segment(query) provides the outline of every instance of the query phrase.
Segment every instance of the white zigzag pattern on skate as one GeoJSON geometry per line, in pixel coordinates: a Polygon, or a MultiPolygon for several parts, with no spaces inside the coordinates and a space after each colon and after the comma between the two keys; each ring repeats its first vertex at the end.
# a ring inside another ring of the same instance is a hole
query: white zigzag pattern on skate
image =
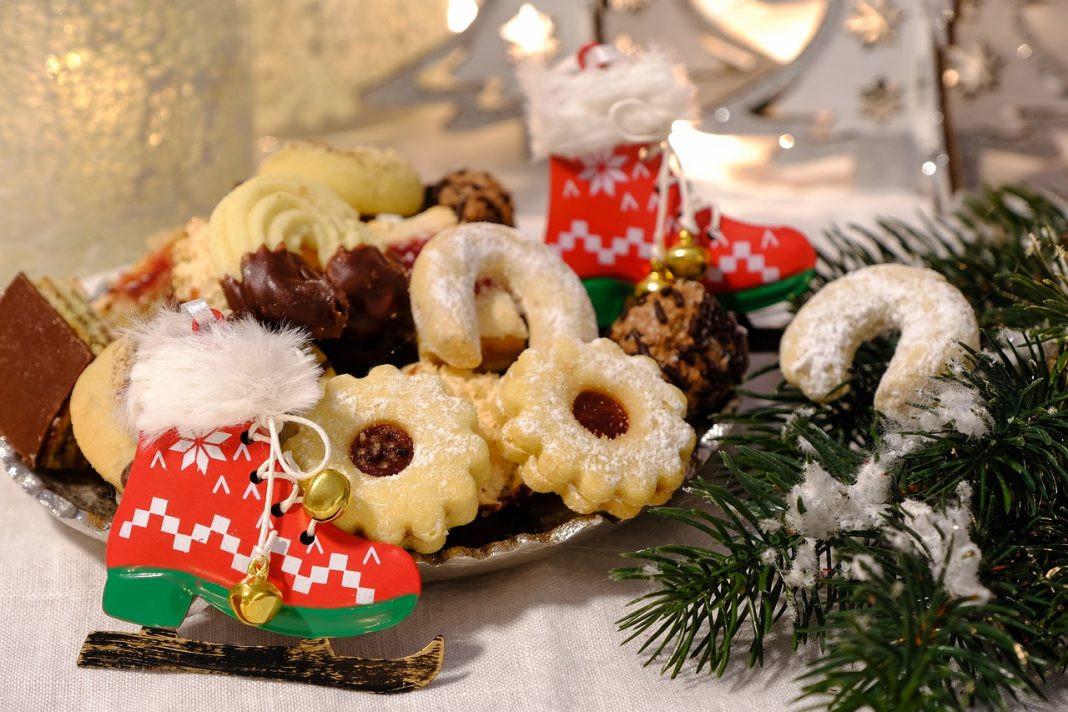
{"type": "MultiPolygon", "coordinates": [[[[737,273],[743,262],[747,272],[760,274],[763,283],[767,284],[778,280],[780,276],[780,270],[775,267],[766,267],[765,256],[761,254],[752,254],[751,246],[748,242],[739,241],[732,244],[732,254],[720,258],[716,267],[720,275],[737,273]]],[[[713,274],[713,281],[721,281],[715,277],[719,275],[713,274]]]]}
{"type": "Polygon", "coordinates": [[[568,231],[560,232],[558,236],[558,243],[552,246],[560,254],[572,251],[576,248],[577,243],[581,241],[585,252],[596,254],[598,263],[602,265],[613,265],[617,258],[627,255],[633,247],[637,248],[638,256],[642,259],[649,259],[652,255],[652,245],[645,241],[645,231],[635,227],[628,227],[625,236],[611,238],[610,245],[605,245],[603,236],[589,233],[589,222],[582,220],[573,220],[568,231]]]}
{"type": "MultiPolygon", "coordinates": [[[[136,508],[131,518],[122,524],[118,536],[129,539],[134,527],[147,528],[152,516],[156,515],[160,520],[160,530],[173,536],[172,549],[188,554],[192,542],[207,544],[212,532],[220,534],[219,549],[233,556],[231,567],[242,574],[246,573],[251,562],[250,556],[239,553],[240,539],[227,533],[231,520],[218,514],[214,515],[210,527],[199,523],[193,526],[191,534],[180,534],[180,518],[167,514],[168,500],[154,496],[148,510],[136,508]]],[[[348,569],[348,554],[331,553],[327,566],[312,565],[308,575],[299,574],[304,560],[289,553],[293,543],[289,539],[279,536],[275,540],[270,552],[284,557],[280,569],[295,578],[291,589],[302,594],[308,594],[313,584],[323,584],[327,582],[332,571],[342,572],[341,587],[355,589],[355,603],[360,604],[374,603],[376,589],[360,586],[361,572],[348,569]]]]}

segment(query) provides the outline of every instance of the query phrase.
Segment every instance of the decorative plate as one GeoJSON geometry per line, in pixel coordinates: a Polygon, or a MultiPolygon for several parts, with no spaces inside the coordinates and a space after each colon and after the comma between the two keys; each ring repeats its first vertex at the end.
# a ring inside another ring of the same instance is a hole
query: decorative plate
{"type": "MultiPolygon", "coordinates": [[[[559,547],[615,527],[620,521],[607,515],[596,514],[580,515],[568,510],[557,496],[534,493],[508,507],[451,531],[443,549],[433,554],[414,554],[425,582],[443,580],[490,572],[523,564],[549,555],[559,547]]],[[[25,493],[34,498],[54,517],[76,530],[95,539],[106,541],[116,506],[116,490],[92,472],[82,473],[32,470],[25,465],[4,439],[0,436],[0,463],[25,493]]],[[[718,446],[718,441],[730,431],[730,423],[715,423],[701,435],[691,461],[690,476],[706,462],[718,446]]],[[[732,402],[727,410],[733,410],[738,403],[732,402]]]]}

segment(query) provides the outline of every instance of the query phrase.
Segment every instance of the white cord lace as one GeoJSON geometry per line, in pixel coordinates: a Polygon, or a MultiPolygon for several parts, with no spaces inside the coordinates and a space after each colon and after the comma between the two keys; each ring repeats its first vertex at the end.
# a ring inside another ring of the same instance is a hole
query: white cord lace
{"type": "MultiPolygon", "coordinates": [[[[667,138],[670,131],[670,122],[665,122],[655,109],[642,99],[628,98],[617,101],[609,108],[608,115],[622,138],[633,143],[657,143],[662,154],[662,158],[657,180],[659,197],[657,214],[653,237],[653,257],[662,262],[666,254],[665,234],[667,225],[667,206],[669,199],[670,179],[672,175],[676,178],[680,193],[680,226],[696,236],[697,229],[690,185],[685,176],[680,159],[667,138]]],[[[721,213],[714,202],[710,207],[711,212],[710,236],[714,242],[724,238],[721,231],[721,213]]]]}
{"type": "MultiPolygon", "coordinates": [[[[259,537],[251,555],[253,559],[269,556],[277,536],[272,517],[274,486],[275,478],[291,482],[293,486],[291,493],[278,504],[281,514],[285,514],[291,507],[301,501],[299,483],[311,477],[323,469],[331,456],[330,443],[323,428],[313,421],[294,415],[280,414],[261,416],[252,422],[247,435],[250,442],[264,442],[269,444],[268,456],[260,465],[256,472],[258,478],[267,483],[264,500],[264,511],[259,523],[259,537]],[[317,466],[309,470],[303,470],[297,466],[290,453],[282,451],[279,435],[279,423],[293,423],[312,429],[322,441],[324,450],[323,457],[317,466]]],[[[311,519],[305,532],[307,540],[314,537],[317,520],[311,519]]]]}
{"type": "MultiPolygon", "coordinates": [[[[267,559],[277,537],[272,518],[274,482],[276,478],[288,481],[293,484],[292,492],[279,505],[280,513],[284,514],[295,504],[301,501],[299,483],[311,477],[323,469],[331,457],[331,446],[323,428],[316,423],[303,417],[287,414],[271,414],[257,417],[252,423],[244,437],[250,442],[264,442],[269,444],[268,456],[256,470],[256,476],[261,481],[266,480],[267,486],[263,514],[258,524],[259,532],[258,541],[251,554],[252,560],[267,559]],[[314,431],[323,443],[324,453],[318,466],[307,471],[300,469],[290,454],[282,451],[279,435],[279,424],[292,423],[307,427],[314,431]]],[[[204,300],[193,300],[182,305],[182,309],[192,318],[194,331],[205,329],[226,328],[226,323],[221,314],[210,308],[204,300]]],[[[312,518],[305,532],[305,538],[310,540],[314,537],[317,521],[312,518]]]]}

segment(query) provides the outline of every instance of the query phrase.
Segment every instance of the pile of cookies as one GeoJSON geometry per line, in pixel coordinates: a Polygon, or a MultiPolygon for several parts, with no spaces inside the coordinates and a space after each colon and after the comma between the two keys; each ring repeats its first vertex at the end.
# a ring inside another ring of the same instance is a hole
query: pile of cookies
{"type": "MultiPolygon", "coordinates": [[[[0,364],[10,375],[19,339],[32,331],[46,362],[47,400],[25,393],[0,393],[0,399],[34,400],[33,418],[0,413],[0,430],[30,465],[73,470],[88,464],[121,493],[137,441],[124,416],[124,393],[137,348],[123,330],[156,310],[199,298],[223,314],[306,329],[323,366],[322,397],[306,416],[324,429],[331,443],[330,465],[351,482],[351,500],[335,524],[345,530],[426,553],[441,549],[450,530],[505,507],[521,507],[527,492],[554,493],[574,512],[632,517],[647,505],[664,503],[684,480],[697,437],[687,418],[723,403],[748,366],[745,332],[699,283],[682,282],[640,299],[600,338],[591,303],[579,279],[547,246],[512,229],[514,209],[508,191],[484,171],[460,170],[425,188],[413,168],[393,152],[367,147],[344,152],[311,141],[288,144],[265,161],[256,174],[223,198],[207,219],[195,218],[179,229],[157,237],[152,250],[91,304],[75,283],[17,279],[0,301],[0,343],[11,345],[0,364]],[[43,347],[67,343],[65,353],[43,347]]],[[[323,458],[322,440],[308,429],[287,431],[284,447],[303,468],[323,458]]],[[[27,365],[20,374],[24,383],[38,380],[27,365]]]]}

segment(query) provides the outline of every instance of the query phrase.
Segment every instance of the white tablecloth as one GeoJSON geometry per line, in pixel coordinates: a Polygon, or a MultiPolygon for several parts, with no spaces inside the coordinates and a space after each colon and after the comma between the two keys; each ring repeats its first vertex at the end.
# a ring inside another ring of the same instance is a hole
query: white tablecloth
{"type": "MultiPolygon", "coordinates": [[[[678,527],[646,515],[610,533],[561,550],[538,563],[481,577],[429,584],[413,615],[398,627],[362,638],[335,641],[338,654],[390,657],[413,653],[438,633],[446,637],[445,667],[439,678],[424,690],[388,698],[296,684],[213,676],[78,669],[74,663],[84,635],[93,630],[136,631],[138,627],[105,617],[99,603],[104,582],[103,545],[57,522],[5,477],[0,486],[0,518],[9,536],[0,558],[4,573],[0,578],[1,709],[290,709],[517,709],[646,709],[763,710],[783,708],[797,691],[789,681],[795,668],[778,665],[757,673],[734,669],[728,679],[717,682],[688,674],[675,681],[660,677],[655,668],[643,668],[633,645],[623,647],[614,623],[623,613],[625,603],[646,587],[607,579],[610,568],[623,564],[618,551],[680,540],[678,527]]],[[[218,642],[292,644],[294,640],[250,630],[215,611],[197,604],[181,632],[188,637],[218,642]]]]}
{"type": "MultiPolygon", "coordinates": [[[[722,680],[686,671],[675,680],[660,676],[656,666],[642,667],[635,642],[625,646],[615,624],[629,600],[649,589],[642,583],[609,581],[609,569],[626,564],[618,552],[664,543],[698,540],[688,528],[646,514],[606,534],[561,549],[537,563],[483,576],[429,584],[410,619],[392,629],[364,637],[334,641],[338,654],[393,658],[415,652],[439,633],[446,637],[445,664],[440,677],[424,690],[387,697],[298,684],[218,676],[81,669],[74,664],[84,636],[92,630],[136,631],[138,627],[106,617],[99,606],[105,578],[104,546],[54,520],[6,476],[0,483],[0,518],[6,535],[0,558],[0,710],[330,710],[622,710],[732,712],[784,710],[800,691],[793,679],[802,669],[803,654],[792,655],[786,627],[770,650],[764,669],[746,670],[742,647],[722,680]]],[[[250,629],[201,604],[194,604],[194,612],[179,632],[192,639],[248,644],[292,644],[294,640],[250,629]]],[[[1068,704],[1068,689],[1057,687],[1055,702],[1028,709],[1064,710],[1068,704]]]]}

